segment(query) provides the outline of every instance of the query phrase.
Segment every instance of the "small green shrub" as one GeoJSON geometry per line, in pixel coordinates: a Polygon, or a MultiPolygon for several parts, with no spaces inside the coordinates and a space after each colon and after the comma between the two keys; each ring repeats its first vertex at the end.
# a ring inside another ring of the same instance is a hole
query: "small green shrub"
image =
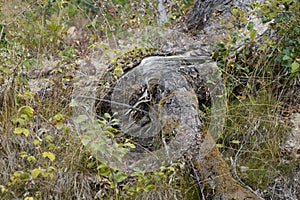
{"type": "Polygon", "coordinates": [[[260,18],[265,22],[271,22],[270,27],[273,30],[276,37],[268,38],[268,42],[270,46],[270,52],[275,52],[273,53],[275,64],[279,65],[286,71],[297,74],[299,77],[300,49],[300,43],[299,39],[300,35],[300,31],[299,22],[300,16],[299,12],[300,2],[296,0],[283,0],[279,1],[269,1],[263,4],[256,4],[255,6],[259,8],[257,13],[260,18]]]}
{"type": "Polygon", "coordinates": [[[292,79],[299,78],[300,45],[299,40],[299,27],[298,23],[300,19],[299,11],[299,1],[295,0],[283,0],[281,1],[269,1],[265,3],[258,4],[253,4],[253,7],[257,9],[254,13],[258,15],[264,23],[269,22],[269,30],[262,36],[256,36],[257,30],[252,21],[248,21],[249,14],[243,12],[236,8],[232,9],[233,19],[239,21],[233,29],[230,35],[223,42],[216,44],[216,49],[212,56],[218,62],[218,66],[223,70],[226,82],[230,92],[243,88],[247,90],[252,90],[255,94],[256,87],[266,79],[277,80],[273,83],[280,82],[286,84],[292,79]],[[240,26],[248,29],[245,31],[238,31],[240,26]]]}

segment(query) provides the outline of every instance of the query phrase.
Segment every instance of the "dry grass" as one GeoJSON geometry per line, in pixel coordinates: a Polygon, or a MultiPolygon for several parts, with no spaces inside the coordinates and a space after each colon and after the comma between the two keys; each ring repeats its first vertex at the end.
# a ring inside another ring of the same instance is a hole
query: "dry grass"
{"type": "Polygon", "coordinates": [[[283,187],[282,183],[275,182],[278,179],[288,179],[296,168],[297,163],[284,163],[284,158],[282,154],[282,148],[284,145],[285,139],[290,132],[291,127],[286,119],[281,115],[282,103],[278,97],[274,96],[270,87],[264,87],[259,90],[256,98],[249,98],[250,93],[246,93],[246,96],[237,98],[229,102],[227,121],[224,133],[219,140],[220,149],[228,163],[232,167],[232,172],[235,178],[244,185],[249,186],[255,191],[259,191],[262,196],[274,199],[278,199],[277,192],[279,191],[274,191],[274,187],[283,187]]]}

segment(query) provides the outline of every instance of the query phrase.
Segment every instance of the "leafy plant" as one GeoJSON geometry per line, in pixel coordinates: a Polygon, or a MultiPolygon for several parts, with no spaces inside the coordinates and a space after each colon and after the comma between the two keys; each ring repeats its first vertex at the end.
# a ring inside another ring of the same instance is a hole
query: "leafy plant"
{"type": "Polygon", "coordinates": [[[258,16],[262,18],[263,22],[271,22],[270,28],[273,30],[276,37],[269,38],[272,51],[274,52],[275,59],[275,63],[280,64],[283,69],[292,73],[299,75],[300,49],[300,44],[299,40],[300,32],[299,21],[300,17],[299,12],[299,1],[295,0],[287,0],[275,1],[273,0],[260,5],[261,4],[254,4],[259,8],[258,12],[258,16]]]}

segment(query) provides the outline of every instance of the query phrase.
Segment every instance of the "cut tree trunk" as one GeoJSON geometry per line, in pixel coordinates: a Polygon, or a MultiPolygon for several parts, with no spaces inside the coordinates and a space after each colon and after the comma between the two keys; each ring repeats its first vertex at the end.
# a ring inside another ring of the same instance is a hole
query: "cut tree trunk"
{"type": "MultiPolygon", "coordinates": [[[[206,199],[233,199],[240,200],[249,199],[255,200],[260,198],[254,194],[249,190],[245,188],[232,177],[229,167],[223,159],[220,153],[215,145],[212,148],[211,144],[215,144],[213,137],[209,133],[205,134],[205,138],[201,145],[201,148],[197,149],[193,149],[192,157],[191,159],[194,170],[198,175],[199,182],[203,192],[202,196],[206,199]]],[[[199,34],[200,31],[203,30],[206,24],[216,9],[220,8],[229,3],[233,0],[197,0],[194,5],[188,16],[187,20],[185,22],[189,33],[195,35],[199,34]]]]}

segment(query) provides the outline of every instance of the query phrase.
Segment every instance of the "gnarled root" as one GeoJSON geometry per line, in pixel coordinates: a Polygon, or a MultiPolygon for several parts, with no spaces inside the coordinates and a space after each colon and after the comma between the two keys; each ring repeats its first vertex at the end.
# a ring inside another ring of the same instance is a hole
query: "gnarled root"
{"type": "MultiPolygon", "coordinates": [[[[193,166],[197,172],[200,177],[201,187],[204,187],[204,192],[203,196],[207,199],[238,200],[257,200],[261,199],[249,190],[243,187],[232,177],[228,166],[221,156],[215,144],[211,149],[206,155],[205,157],[201,156],[203,152],[199,152],[193,156],[192,161],[193,166]]],[[[204,140],[203,145],[207,144],[211,144],[213,140],[211,136],[207,134],[204,140]]]]}

